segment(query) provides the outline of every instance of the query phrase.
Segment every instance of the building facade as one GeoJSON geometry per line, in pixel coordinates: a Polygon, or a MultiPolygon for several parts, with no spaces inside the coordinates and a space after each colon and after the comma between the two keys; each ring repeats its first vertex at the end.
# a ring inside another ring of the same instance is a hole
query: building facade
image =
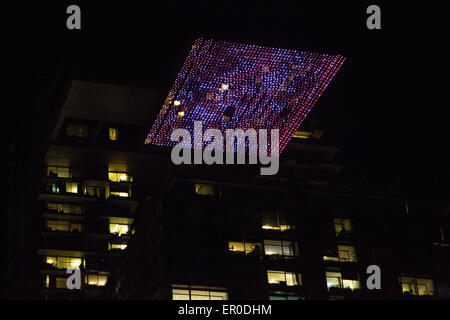
{"type": "Polygon", "coordinates": [[[217,300],[225,299],[242,300],[252,299],[289,300],[316,299],[373,299],[448,298],[448,222],[438,204],[330,191],[287,182],[251,184],[217,180],[174,178],[160,196],[141,204],[136,222],[136,234],[123,258],[115,269],[111,284],[113,297],[121,299],[163,299],[186,300],[206,299],[217,300]],[[366,284],[368,278],[367,267],[377,265],[381,271],[381,290],[370,290],[366,284]]]}
{"type": "Polygon", "coordinates": [[[275,176],[260,176],[259,165],[172,165],[169,149],[144,146],[146,130],[158,112],[161,96],[156,91],[73,80],[54,127],[44,161],[37,211],[37,222],[40,232],[37,258],[39,266],[40,294],[43,299],[209,299],[213,300],[262,299],[287,300],[320,299],[359,299],[450,298],[449,257],[449,220],[440,202],[414,200],[365,192],[340,180],[339,148],[326,142],[326,134],[313,119],[304,122],[281,155],[279,173],[275,176]],[[381,290],[368,290],[366,283],[369,265],[378,265],[381,271],[381,290]],[[67,267],[81,270],[81,289],[67,289],[67,267]]]}
{"type": "MultiPolygon", "coordinates": [[[[69,86],[68,93],[52,131],[50,143],[46,151],[42,172],[42,180],[38,199],[36,224],[40,232],[37,256],[40,275],[40,296],[45,299],[86,299],[105,298],[105,289],[110,272],[110,266],[126,247],[132,232],[132,225],[139,195],[135,185],[149,178],[146,174],[134,177],[146,163],[150,163],[158,157],[143,153],[139,138],[143,137],[149,109],[158,100],[158,93],[150,90],[123,87],[106,84],[74,81],[69,86]],[[68,268],[81,270],[81,289],[69,290],[67,286],[68,268]]],[[[159,174],[156,170],[151,179],[154,184],[159,174]]]]}

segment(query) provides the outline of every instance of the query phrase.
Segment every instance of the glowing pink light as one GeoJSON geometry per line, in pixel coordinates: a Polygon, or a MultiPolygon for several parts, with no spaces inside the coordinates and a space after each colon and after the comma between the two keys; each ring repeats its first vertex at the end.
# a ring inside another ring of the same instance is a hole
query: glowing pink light
{"type": "Polygon", "coordinates": [[[343,56],[304,52],[231,43],[220,41],[197,39],[194,44],[147,137],[146,143],[161,146],[173,146],[177,142],[171,141],[170,136],[174,129],[182,128],[193,132],[194,121],[203,121],[203,131],[209,129],[219,129],[225,137],[225,129],[280,129],[280,152],[282,151],[345,60],[343,56]]]}

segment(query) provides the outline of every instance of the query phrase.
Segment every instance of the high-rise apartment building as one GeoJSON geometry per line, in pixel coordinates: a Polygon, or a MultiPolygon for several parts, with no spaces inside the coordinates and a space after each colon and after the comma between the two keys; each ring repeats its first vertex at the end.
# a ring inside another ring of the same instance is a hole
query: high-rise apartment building
{"type": "Polygon", "coordinates": [[[104,298],[104,288],[108,281],[111,264],[127,246],[128,241],[133,232],[132,225],[139,195],[135,185],[151,177],[155,181],[162,172],[156,170],[142,171],[145,167],[158,157],[143,153],[142,142],[147,124],[151,117],[152,106],[157,104],[158,95],[155,91],[79,81],[72,81],[65,100],[53,129],[50,144],[47,149],[44,161],[41,190],[38,197],[38,210],[40,230],[40,240],[37,254],[40,264],[40,293],[43,298],[104,298]],[[67,268],[81,268],[82,290],[67,290],[67,268]]]}
{"type": "Polygon", "coordinates": [[[118,299],[270,299],[293,300],[307,299],[449,297],[449,219],[443,213],[443,204],[364,192],[341,182],[338,177],[342,167],[339,162],[339,148],[327,144],[326,134],[317,121],[307,119],[297,131],[281,155],[279,173],[275,176],[260,176],[259,165],[172,165],[170,158],[170,149],[145,146],[144,142],[148,129],[158,112],[163,97],[156,91],[82,81],[73,81],[57,118],[45,156],[37,211],[40,234],[37,256],[39,261],[40,293],[43,299],[113,298],[118,299]],[[366,285],[368,265],[378,265],[381,269],[381,290],[369,290],[366,285]],[[66,285],[66,268],[81,268],[82,289],[69,290],[66,285]]]}

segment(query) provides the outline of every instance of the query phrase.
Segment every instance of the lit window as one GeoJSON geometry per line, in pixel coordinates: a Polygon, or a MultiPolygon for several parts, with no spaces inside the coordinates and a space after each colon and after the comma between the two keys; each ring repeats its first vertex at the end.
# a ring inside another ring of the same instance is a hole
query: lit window
{"type": "Polygon", "coordinates": [[[107,278],[108,278],[106,273],[99,273],[97,274],[90,274],[86,276],[87,278],[87,284],[91,286],[105,286],[107,282],[107,278]]]}
{"type": "Polygon", "coordinates": [[[264,240],[264,251],[266,255],[274,255],[293,256],[297,256],[297,243],[292,241],[278,240],[264,240]]]}
{"type": "Polygon", "coordinates": [[[242,252],[246,254],[248,254],[254,252],[259,244],[257,243],[237,242],[229,242],[229,251],[236,252],[242,252]]]}
{"type": "Polygon", "coordinates": [[[271,296],[270,295],[269,300],[281,300],[285,301],[286,300],[304,300],[304,298],[300,296],[293,295],[281,296],[275,295],[277,296],[271,296]]]}
{"type": "Polygon", "coordinates": [[[85,195],[93,197],[102,198],[106,197],[105,196],[105,188],[104,186],[100,186],[88,185],[85,188],[85,195]]]}
{"type": "Polygon", "coordinates": [[[129,197],[129,194],[126,192],[117,192],[111,191],[110,194],[111,196],[124,197],[129,197]]]}
{"type": "Polygon", "coordinates": [[[62,269],[72,268],[75,269],[79,268],[82,262],[82,258],[67,257],[63,257],[47,256],[46,259],[46,263],[52,265],[57,268],[62,269]]]}
{"type": "Polygon", "coordinates": [[[74,182],[66,182],[66,192],[69,193],[78,193],[78,183],[74,182]]]}
{"type": "Polygon", "coordinates": [[[333,256],[325,256],[323,257],[324,261],[332,261],[339,262],[339,257],[333,256]]]}
{"type": "Polygon", "coordinates": [[[311,137],[312,137],[313,133],[309,131],[305,131],[299,130],[297,132],[296,130],[293,136],[293,138],[296,138],[307,139],[311,137]]]}
{"type": "Polygon", "coordinates": [[[177,106],[181,104],[182,103],[178,100],[175,100],[173,104],[175,105],[173,106],[177,106]]]}
{"type": "Polygon", "coordinates": [[[172,292],[172,299],[175,300],[190,300],[190,290],[186,289],[174,289],[173,287],[172,292]]]}
{"type": "Polygon", "coordinates": [[[123,234],[127,234],[129,231],[129,225],[125,224],[122,224],[110,223],[110,233],[114,234],[118,234],[119,236],[123,234]]]}
{"type": "Polygon", "coordinates": [[[288,216],[285,214],[281,214],[277,212],[263,212],[261,221],[262,225],[262,229],[268,230],[272,230],[281,231],[281,232],[293,229],[293,227],[289,222],[288,216]]]}
{"type": "Polygon", "coordinates": [[[270,293],[269,300],[304,300],[304,297],[299,295],[297,294],[299,293],[280,291],[274,291],[270,293]]]}
{"type": "Polygon", "coordinates": [[[212,185],[202,184],[195,184],[195,190],[196,194],[201,195],[214,195],[214,190],[212,185]]]}
{"type": "Polygon", "coordinates": [[[52,231],[58,231],[69,232],[69,221],[52,220],[48,220],[47,223],[47,228],[51,230],[52,231]]]}
{"type": "Polygon", "coordinates": [[[67,278],[57,277],[56,280],[56,288],[63,289],[67,289],[67,278]]]}
{"type": "Polygon", "coordinates": [[[339,261],[342,262],[357,262],[355,247],[351,246],[343,245],[338,245],[339,261]]]}
{"type": "Polygon", "coordinates": [[[359,280],[351,280],[343,279],[343,288],[348,289],[354,290],[356,289],[360,289],[360,284],[359,280]]]}
{"type": "Polygon", "coordinates": [[[228,294],[225,288],[213,287],[196,286],[178,285],[172,285],[172,299],[175,300],[228,300],[228,294]]]}
{"type": "Polygon", "coordinates": [[[82,227],[80,223],[72,223],[68,221],[60,220],[47,220],[47,228],[51,230],[52,231],[73,232],[75,231],[80,232],[82,231],[82,227]]]}
{"type": "Polygon", "coordinates": [[[69,168],[65,167],[48,166],[47,169],[47,176],[51,177],[66,178],[71,178],[72,176],[69,168]]]}
{"type": "Polygon", "coordinates": [[[77,137],[84,138],[88,136],[88,127],[83,125],[73,124],[68,124],[66,127],[66,136],[72,136],[77,137]]]}
{"type": "Polygon", "coordinates": [[[289,286],[298,286],[302,285],[301,273],[300,275],[299,273],[280,271],[269,270],[267,271],[268,283],[271,284],[279,284],[289,286]]]}
{"type": "Polygon", "coordinates": [[[82,231],[82,227],[80,223],[71,223],[70,226],[70,232],[80,232],[82,231]]]}
{"type": "Polygon", "coordinates": [[[109,195],[114,197],[129,198],[130,196],[131,195],[127,192],[119,191],[111,191],[110,190],[109,195]]]}
{"type": "Polygon", "coordinates": [[[185,116],[185,112],[186,111],[182,110],[177,113],[178,117],[184,117],[185,116]]]}
{"type": "Polygon", "coordinates": [[[340,272],[328,272],[327,270],[326,275],[327,288],[334,288],[332,287],[342,288],[342,277],[340,272]]]}
{"type": "Polygon", "coordinates": [[[131,182],[133,181],[133,177],[126,173],[122,172],[108,172],[108,179],[113,182],[131,182]]]}
{"type": "Polygon", "coordinates": [[[324,261],[332,261],[339,262],[339,254],[337,250],[337,247],[332,248],[334,249],[327,250],[326,254],[323,257],[324,261]]]}
{"type": "Polygon", "coordinates": [[[401,276],[400,279],[403,294],[416,295],[422,296],[425,295],[434,295],[434,284],[432,278],[425,278],[410,276],[401,276]]]}
{"type": "Polygon", "coordinates": [[[55,193],[60,193],[60,190],[59,185],[52,183],[48,184],[47,183],[47,188],[48,192],[55,193]]]}
{"type": "Polygon", "coordinates": [[[118,129],[116,128],[109,128],[109,140],[113,141],[117,141],[118,139],[118,129]]]}
{"type": "Polygon", "coordinates": [[[335,271],[327,271],[326,274],[327,287],[328,289],[333,288],[342,288],[354,290],[360,288],[360,284],[359,280],[355,280],[343,279],[342,278],[341,272],[335,271]]]}
{"type": "Polygon", "coordinates": [[[127,244],[115,244],[109,243],[109,250],[120,249],[118,250],[123,250],[127,248],[127,244]]]}
{"type": "Polygon", "coordinates": [[[57,211],[58,213],[67,214],[80,214],[82,213],[81,206],[77,205],[73,205],[65,204],[54,203],[48,202],[47,204],[47,208],[48,210],[57,211]]]}
{"type": "Polygon", "coordinates": [[[334,220],[334,224],[336,235],[347,234],[351,233],[352,231],[352,227],[351,220],[349,219],[335,218],[334,220]]]}
{"type": "Polygon", "coordinates": [[[46,275],[45,280],[45,287],[48,288],[49,288],[50,283],[50,279],[49,275],[46,275]]]}

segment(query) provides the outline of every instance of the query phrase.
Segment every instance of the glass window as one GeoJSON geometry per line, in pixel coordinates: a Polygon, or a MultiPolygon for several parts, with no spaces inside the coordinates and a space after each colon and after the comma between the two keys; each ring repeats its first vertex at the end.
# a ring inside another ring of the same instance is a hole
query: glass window
{"type": "Polygon", "coordinates": [[[351,280],[343,279],[343,288],[354,290],[355,289],[360,289],[360,284],[359,280],[351,280]]]}
{"type": "Polygon", "coordinates": [[[70,223],[70,232],[81,232],[82,230],[82,225],[79,223],[70,223]]]}
{"type": "Polygon", "coordinates": [[[117,234],[119,235],[126,234],[129,232],[130,228],[130,226],[126,224],[124,224],[110,223],[110,233],[117,234]]]}
{"type": "Polygon", "coordinates": [[[288,299],[284,296],[271,296],[270,295],[269,300],[286,300],[288,299]]]}
{"type": "Polygon", "coordinates": [[[297,130],[299,131],[295,131],[293,136],[294,138],[298,138],[307,139],[311,137],[313,133],[309,131],[307,131],[297,130]]]}
{"type": "Polygon", "coordinates": [[[68,124],[66,127],[66,136],[72,136],[77,137],[84,138],[88,136],[88,127],[84,125],[74,124],[68,124]]]}
{"type": "Polygon", "coordinates": [[[418,295],[420,296],[425,295],[434,295],[434,284],[432,278],[425,278],[410,276],[401,276],[400,279],[403,294],[418,295]]]}
{"type": "Polygon", "coordinates": [[[60,193],[60,189],[59,185],[58,185],[54,183],[50,183],[48,184],[47,185],[47,191],[53,193],[60,193]]]}
{"type": "Polygon", "coordinates": [[[58,210],[57,204],[55,203],[47,202],[47,209],[50,210],[58,210]]]}
{"type": "Polygon", "coordinates": [[[246,254],[248,254],[254,252],[259,244],[258,243],[242,242],[232,242],[230,241],[228,245],[229,245],[229,251],[236,252],[242,252],[246,254]]]}
{"type": "Polygon", "coordinates": [[[68,232],[69,230],[69,221],[50,220],[48,220],[47,223],[47,228],[51,230],[52,231],[59,231],[68,232]]]}
{"type": "Polygon", "coordinates": [[[57,277],[56,280],[56,288],[65,289],[67,289],[67,278],[57,277]]]}
{"type": "Polygon", "coordinates": [[[187,289],[172,289],[172,299],[175,300],[190,300],[190,291],[187,289]]]}
{"type": "Polygon", "coordinates": [[[49,210],[53,210],[63,214],[82,214],[81,205],[71,205],[67,204],[53,203],[49,202],[47,203],[47,207],[49,210]]]}
{"type": "Polygon", "coordinates": [[[63,257],[47,256],[46,259],[46,263],[52,265],[57,268],[61,269],[65,269],[70,268],[75,269],[79,268],[82,263],[82,259],[81,258],[67,257],[63,257]]]}
{"type": "Polygon", "coordinates": [[[351,246],[343,245],[338,245],[339,261],[342,262],[357,262],[355,247],[351,246]]]}
{"type": "Polygon", "coordinates": [[[117,244],[109,243],[109,250],[112,250],[117,249],[122,250],[126,249],[127,245],[128,244],[117,244]]]}
{"type": "Polygon", "coordinates": [[[212,287],[194,286],[173,285],[172,290],[172,299],[175,300],[228,300],[228,294],[225,288],[212,287]]]}
{"type": "Polygon", "coordinates": [[[48,166],[47,169],[47,176],[52,177],[50,176],[61,178],[71,178],[72,176],[68,167],[64,167],[48,166]]]}
{"type": "Polygon", "coordinates": [[[196,194],[201,195],[214,195],[214,190],[212,185],[202,184],[195,184],[195,190],[196,194]]]}
{"type": "Polygon", "coordinates": [[[116,128],[109,128],[109,140],[113,141],[117,141],[118,139],[118,129],[116,128]]]}
{"type": "Polygon", "coordinates": [[[360,281],[356,280],[342,279],[341,272],[339,271],[327,271],[326,274],[327,287],[328,289],[333,288],[342,288],[354,290],[360,288],[360,281]]]}
{"type": "Polygon", "coordinates": [[[66,192],[69,193],[78,193],[78,183],[76,182],[66,182],[66,192]]]}
{"type": "Polygon", "coordinates": [[[298,286],[302,284],[301,279],[301,274],[298,273],[281,271],[268,270],[267,272],[268,282],[270,284],[280,284],[290,286],[298,286]]]}
{"type": "Polygon", "coordinates": [[[82,227],[80,223],[73,223],[69,221],[65,220],[47,220],[47,228],[51,230],[52,231],[73,232],[75,231],[80,232],[82,231],[82,227]]]}
{"type": "Polygon", "coordinates": [[[281,291],[274,291],[270,293],[269,300],[304,300],[304,297],[299,295],[298,293],[281,291]]]}
{"type": "Polygon", "coordinates": [[[324,261],[332,261],[339,262],[339,258],[338,257],[330,256],[325,256],[323,257],[324,261]]]}
{"type": "Polygon", "coordinates": [[[100,186],[88,185],[85,188],[85,195],[87,196],[100,198],[104,198],[105,196],[105,188],[104,186],[100,186]]]}
{"type": "Polygon", "coordinates": [[[347,234],[351,233],[352,231],[352,227],[351,220],[349,219],[338,218],[334,218],[334,224],[336,235],[347,234]]]}
{"type": "Polygon", "coordinates": [[[340,288],[342,287],[342,280],[341,273],[339,272],[328,272],[327,270],[326,274],[327,288],[337,287],[340,288]]]}
{"type": "Polygon", "coordinates": [[[110,191],[110,196],[125,197],[129,197],[129,193],[127,192],[126,192],[110,191]]]}
{"type": "Polygon", "coordinates": [[[88,285],[95,286],[105,286],[107,282],[107,279],[108,277],[106,273],[100,273],[96,274],[89,274],[87,275],[87,279],[86,281],[88,285]]]}
{"type": "Polygon", "coordinates": [[[133,177],[126,173],[122,172],[108,172],[108,179],[113,182],[131,182],[133,181],[133,177]]]}
{"type": "Polygon", "coordinates": [[[287,214],[281,214],[277,212],[263,212],[261,221],[262,225],[262,229],[268,230],[272,230],[281,231],[281,232],[293,229],[293,226],[290,224],[289,219],[287,214]]]}
{"type": "Polygon", "coordinates": [[[274,255],[293,256],[297,256],[297,243],[292,241],[278,240],[264,240],[264,250],[266,255],[274,255]]]}

